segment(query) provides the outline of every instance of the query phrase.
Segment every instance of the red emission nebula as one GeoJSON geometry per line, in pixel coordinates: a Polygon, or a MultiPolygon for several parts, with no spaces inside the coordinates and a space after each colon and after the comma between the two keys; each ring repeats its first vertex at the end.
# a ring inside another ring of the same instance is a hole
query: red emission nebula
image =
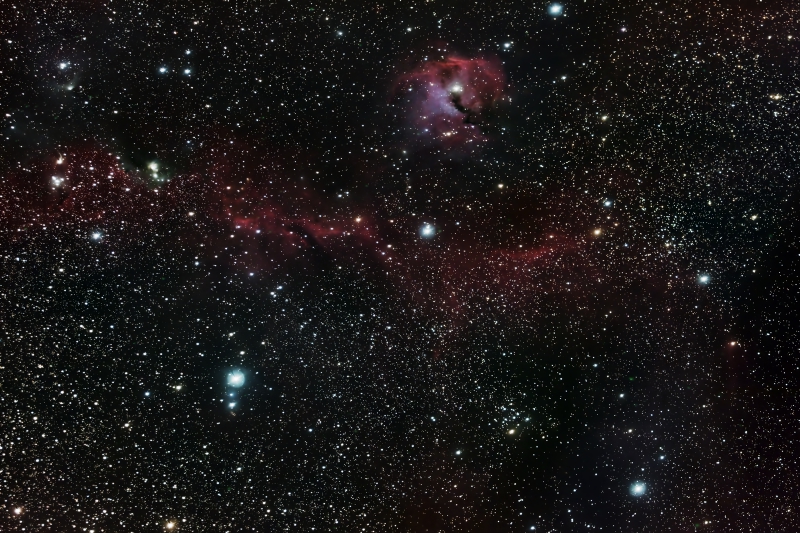
{"type": "MultiPolygon", "coordinates": [[[[423,316],[448,323],[451,336],[491,305],[509,319],[544,296],[577,288],[563,285],[560,278],[579,269],[583,278],[593,269],[581,256],[582,239],[545,229],[542,220],[519,220],[528,238],[511,246],[499,242],[485,211],[480,214],[465,208],[459,217],[437,217],[434,236],[419,233],[427,219],[422,216],[386,217],[378,207],[362,203],[335,210],[328,206],[336,203],[315,191],[312,184],[287,177],[288,171],[266,155],[232,161],[222,150],[208,149],[194,170],[173,177],[171,181],[156,188],[147,185],[141,173],[124,170],[113,154],[83,146],[41,160],[11,174],[1,192],[2,229],[13,241],[45,233],[80,239],[121,251],[168,236],[163,246],[173,251],[180,245],[205,255],[199,260],[225,261],[229,268],[258,276],[286,268],[320,268],[313,258],[325,257],[379,283],[387,282],[423,316]]],[[[488,216],[505,219],[536,198],[517,195],[504,209],[488,216]]],[[[468,90],[464,101],[478,111],[490,97],[475,89],[474,94],[468,90]]],[[[441,82],[459,80],[471,69],[454,62],[441,82]]],[[[239,155],[248,151],[240,142],[239,155]]]]}
{"type": "MultiPolygon", "coordinates": [[[[315,189],[314,182],[298,176],[297,156],[281,158],[262,146],[254,146],[231,135],[219,135],[195,156],[192,167],[155,187],[145,170],[126,170],[115,155],[94,146],[76,145],[11,172],[0,191],[0,227],[12,241],[31,237],[40,232],[67,236],[120,250],[159,240],[167,250],[189,250],[197,261],[232,269],[249,276],[266,276],[279,271],[310,270],[332,264],[396,291],[423,319],[440,323],[442,342],[457,338],[460,330],[488,312],[512,324],[518,316],[524,322],[543,305],[581,305],[598,287],[597,282],[612,273],[586,252],[598,243],[590,234],[589,220],[598,216],[597,207],[559,191],[535,188],[496,189],[481,207],[468,197],[433,217],[425,213],[391,214],[374,198],[344,203],[315,189]]],[[[429,136],[424,142],[444,143],[455,149],[486,138],[480,127],[482,114],[499,100],[506,81],[495,61],[451,58],[424,64],[401,79],[394,90],[411,94],[406,103],[415,127],[429,136]]]]}

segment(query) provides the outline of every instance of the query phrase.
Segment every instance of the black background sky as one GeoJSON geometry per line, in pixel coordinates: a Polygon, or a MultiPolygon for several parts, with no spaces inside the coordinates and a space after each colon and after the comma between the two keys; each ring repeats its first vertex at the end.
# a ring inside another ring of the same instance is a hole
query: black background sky
{"type": "Polygon", "coordinates": [[[798,474],[797,198],[798,10],[791,2],[562,2],[560,11],[547,2],[146,2],[5,0],[0,6],[0,390],[0,528],[4,531],[385,531],[412,532],[621,531],[796,531],[798,474]]]}

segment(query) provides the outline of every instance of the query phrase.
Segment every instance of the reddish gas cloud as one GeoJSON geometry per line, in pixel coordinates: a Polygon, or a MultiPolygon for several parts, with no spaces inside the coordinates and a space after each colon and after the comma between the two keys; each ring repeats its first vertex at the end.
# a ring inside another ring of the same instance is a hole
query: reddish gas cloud
{"type": "Polygon", "coordinates": [[[203,209],[212,219],[228,228],[247,257],[243,264],[256,270],[274,262],[264,254],[280,255],[284,259],[298,260],[312,252],[338,257],[373,249],[376,225],[363,209],[353,206],[349,209],[320,194],[312,182],[287,169],[294,157],[281,157],[262,147],[256,150],[237,141],[226,141],[211,148],[198,158],[200,163],[194,173],[205,176],[204,181],[213,183],[208,194],[204,194],[203,209]],[[238,155],[234,159],[228,155],[232,150],[238,155]]]}
{"type": "Polygon", "coordinates": [[[409,122],[415,133],[423,138],[434,140],[446,146],[456,146],[484,140],[485,113],[502,97],[505,84],[505,76],[498,62],[481,59],[466,59],[452,57],[442,61],[429,61],[399,79],[396,85],[395,94],[403,103],[409,122]]]}
{"type": "Polygon", "coordinates": [[[161,202],[157,192],[148,189],[141,180],[122,169],[116,157],[95,147],[76,146],[67,153],[54,153],[49,157],[30,162],[10,171],[0,185],[0,233],[5,234],[4,240],[9,241],[24,238],[27,233],[36,231],[93,232],[108,227],[116,231],[137,226],[143,221],[152,220],[157,210],[154,206],[161,202]]]}
{"type": "MultiPolygon", "coordinates": [[[[276,156],[225,140],[197,156],[195,168],[158,187],[146,184],[146,173],[124,170],[115,155],[92,147],[73,148],[11,172],[0,184],[0,232],[6,242],[24,240],[44,232],[120,249],[161,238],[164,246],[188,250],[200,260],[226,261],[231,269],[265,276],[277,268],[294,270],[320,267],[316,260],[323,256],[376,283],[385,284],[423,320],[437,323],[440,347],[458,341],[464,328],[474,327],[486,313],[513,321],[515,316],[529,316],[547,295],[582,292],[581,283],[565,284],[565,277],[576,281],[595,277],[580,253],[585,245],[566,234],[554,232],[546,220],[559,218],[554,214],[520,218],[512,222],[526,238],[521,241],[493,237],[499,231],[490,220],[505,220],[522,209],[506,202],[492,212],[464,210],[457,219],[441,217],[436,220],[417,215],[389,219],[378,207],[362,203],[344,204],[317,191],[312,183],[286,168],[276,156]],[[428,236],[420,231],[428,221],[435,225],[435,232],[428,236]]],[[[466,94],[464,102],[480,111],[492,99],[477,90],[466,94]]],[[[452,82],[471,70],[455,62],[442,80],[452,82]]],[[[528,206],[534,199],[520,192],[518,202],[528,206]]]]}

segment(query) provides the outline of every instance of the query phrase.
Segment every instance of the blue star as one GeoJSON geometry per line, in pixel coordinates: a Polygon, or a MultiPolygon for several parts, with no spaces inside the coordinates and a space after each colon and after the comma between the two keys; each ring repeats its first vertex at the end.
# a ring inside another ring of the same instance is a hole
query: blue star
{"type": "Polygon", "coordinates": [[[228,374],[227,381],[228,385],[232,387],[238,388],[244,385],[245,380],[245,376],[242,371],[238,370],[234,370],[228,374]]]}

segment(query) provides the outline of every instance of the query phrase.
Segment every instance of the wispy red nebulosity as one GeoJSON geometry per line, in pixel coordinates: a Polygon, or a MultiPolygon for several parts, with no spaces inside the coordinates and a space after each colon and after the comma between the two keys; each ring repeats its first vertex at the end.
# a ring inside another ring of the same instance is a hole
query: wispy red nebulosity
{"type": "Polygon", "coordinates": [[[6,232],[8,238],[13,239],[30,231],[65,224],[72,228],[90,230],[109,224],[116,225],[137,223],[143,219],[151,218],[156,209],[156,193],[150,190],[139,180],[121,167],[114,156],[96,148],[79,146],[64,154],[54,154],[50,157],[17,168],[9,172],[0,184],[0,228],[6,232]]]}
{"type": "MultiPolygon", "coordinates": [[[[116,157],[98,149],[76,148],[11,173],[0,185],[0,226],[12,240],[22,238],[30,231],[44,230],[88,237],[97,232],[105,243],[123,245],[151,239],[155,234],[213,257],[229,257],[233,268],[267,272],[279,264],[292,268],[310,266],[315,258],[326,257],[378,283],[385,283],[423,319],[440,325],[440,345],[456,342],[461,333],[488,314],[512,319],[521,311],[533,313],[544,295],[563,294],[579,287],[564,284],[566,277],[582,278],[589,267],[581,258],[579,242],[564,234],[544,235],[539,223],[516,221],[521,231],[530,236],[523,244],[504,244],[491,220],[507,218],[508,213],[499,210],[487,219],[484,213],[459,216],[460,223],[439,219],[436,235],[425,236],[419,231],[424,222],[418,216],[390,220],[381,218],[372,206],[355,203],[346,208],[317,191],[309,182],[285,169],[277,158],[236,145],[226,152],[216,148],[198,156],[196,169],[156,188],[145,184],[142,173],[122,169],[116,157]]],[[[480,94],[467,100],[478,109],[483,105],[480,94]]]]}
{"type": "Polygon", "coordinates": [[[206,180],[212,184],[213,193],[206,196],[207,212],[214,219],[226,225],[238,236],[243,249],[252,250],[248,263],[256,269],[259,265],[257,251],[271,250],[291,259],[312,250],[331,255],[349,254],[354,250],[362,250],[373,238],[374,225],[368,216],[332,209],[329,201],[317,192],[309,182],[285,169],[280,157],[265,155],[260,151],[241,146],[232,147],[237,152],[236,165],[223,149],[231,150],[227,145],[222,149],[209,150],[202,160],[206,167],[196,172],[206,174],[206,180]]]}

